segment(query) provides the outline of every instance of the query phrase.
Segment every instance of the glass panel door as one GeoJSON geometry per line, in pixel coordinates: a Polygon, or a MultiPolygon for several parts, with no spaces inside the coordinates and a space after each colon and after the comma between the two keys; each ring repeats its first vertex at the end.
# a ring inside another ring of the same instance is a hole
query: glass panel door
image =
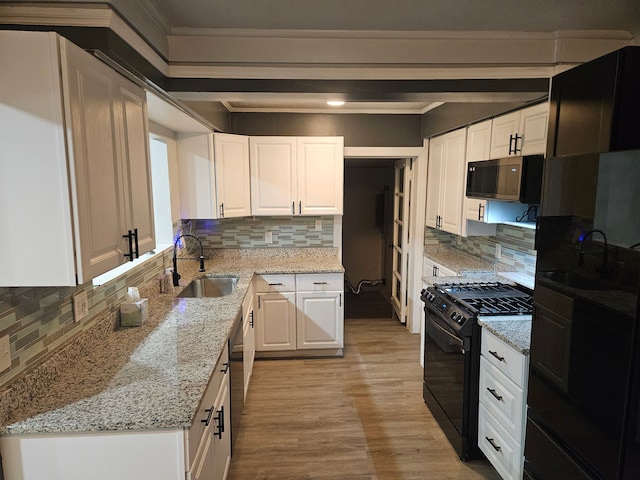
{"type": "Polygon", "coordinates": [[[392,302],[395,313],[402,324],[406,324],[407,318],[407,270],[409,253],[410,249],[408,243],[410,200],[411,194],[411,169],[409,160],[398,160],[395,167],[394,210],[393,233],[393,261],[392,302]]]}

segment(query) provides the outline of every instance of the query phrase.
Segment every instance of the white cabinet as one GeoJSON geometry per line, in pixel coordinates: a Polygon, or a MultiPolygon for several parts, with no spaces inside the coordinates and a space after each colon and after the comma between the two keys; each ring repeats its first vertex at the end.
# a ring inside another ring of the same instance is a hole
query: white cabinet
{"type": "Polygon", "coordinates": [[[427,188],[426,223],[429,227],[438,228],[453,234],[461,234],[462,214],[462,206],[464,194],[465,154],[466,130],[460,129],[430,140],[427,188]]]}
{"type": "Polygon", "coordinates": [[[284,351],[341,349],[343,345],[344,312],[343,301],[343,274],[333,274],[262,275],[256,277],[255,283],[257,307],[256,311],[256,351],[284,351]]]}
{"type": "Polygon", "coordinates": [[[253,284],[250,284],[242,304],[243,326],[243,364],[244,386],[244,397],[246,399],[255,356],[255,332],[254,309],[254,297],[253,284]]]}
{"type": "Polygon", "coordinates": [[[192,424],[187,434],[187,457],[189,461],[187,473],[187,478],[202,480],[225,480],[229,471],[231,456],[231,448],[229,378],[229,356],[228,347],[225,347],[206,390],[192,424]]]}
{"type": "Polygon", "coordinates": [[[4,31],[0,35],[0,56],[3,66],[0,76],[0,119],[3,125],[0,146],[3,158],[12,158],[0,165],[0,190],[5,201],[0,202],[0,221],[9,232],[20,232],[20,235],[7,235],[0,256],[3,268],[0,272],[0,286],[51,286],[74,285],[85,282],[155,247],[145,93],[142,88],[126,79],[88,53],[53,33],[4,31]],[[15,256],[16,251],[30,252],[26,255],[15,256]]]}
{"type": "Polygon", "coordinates": [[[228,361],[228,347],[224,348],[189,428],[161,429],[146,431],[117,431],[35,435],[6,435],[0,437],[0,443],[5,478],[28,480],[83,480],[89,478],[99,480],[137,480],[141,479],[170,480],[180,479],[225,480],[229,471],[231,455],[230,409],[228,361]]]}
{"type": "Polygon", "coordinates": [[[496,159],[516,155],[545,154],[547,134],[549,103],[542,103],[537,105],[494,118],[492,123],[491,142],[491,151],[488,159],[496,159]]]}
{"type": "Polygon", "coordinates": [[[246,216],[251,215],[250,206],[250,185],[248,137],[239,135],[204,133],[181,133],[178,137],[177,145],[179,169],[180,199],[181,219],[211,219],[246,216]]]}
{"type": "Polygon", "coordinates": [[[214,133],[214,142],[215,173],[218,213],[220,218],[251,216],[249,154],[249,136],[214,133]]]}
{"type": "Polygon", "coordinates": [[[528,357],[517,351],[484,328],[482,334],[480,373],[478,440],[479,446],[501,476],[506,480],[522,478],[523,471],[526,412],[526,401],[528,378],[528,357]]]}
{"type": "Polygon", "coordinates": [[[253,215],[340,215],[343,211],[343,137],[250,137],[251,187],[251,211],[253,215]]]}
{"type": "Polygon", "coordinates": [[[296,274],[297,338],[297,350],[314,349],[339,349],[343,347],[343,294],[344,286],[342,274],[296,274]]]}
{"type": "Polygon", "coordinates": [[[458,273],[450,269],[427,257],[423,257],[423,267],[422,276],[427,277],[434,276],[432,277],[443,276],[458,276],[458,273]]]}

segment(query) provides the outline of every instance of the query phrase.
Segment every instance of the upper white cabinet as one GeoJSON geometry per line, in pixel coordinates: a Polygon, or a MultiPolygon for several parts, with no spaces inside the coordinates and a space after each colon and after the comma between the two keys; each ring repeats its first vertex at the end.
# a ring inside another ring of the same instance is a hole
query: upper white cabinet
{"type": "Polygon", "coordinates": [[[212,133],[183,133],[178,136],[177,147],[179,171],[180,213],[181,219],[218,219],[214,157],[212,133]]]}
{"type": "Polygon", "coordinates": [[[462,207],[464,195],[465,154],[466,129],[460,129],[430,140],[429,149],[429,159],[427,187],[426,225],[433,228],[438,228],[453,234],[461,235],[462,213],[462,207]]]}
{"type": "Polygon", "coordinates": [[[251,188],[251,214],[256,215],[338,215],[343,213],[343,137],[250,137],[251,188]]]}
{"type": "Polygon", "coordinates": [[[53,33],[4,31],[0,35],[0,59],[3,65],[0,75],[0,119],[3,125],[0,146],[4,160],[0,168],[0,189],[3,199],[0,203],[0,222],[7,232],[20,232],[15,235],[7,235],[0,256],[3,266],[0,272],[0,286],[57,286],[83,283],[155,247],[145,95],[143,89],[121,76],[91,55],[53,33]],[[23,250],[28,255],[14,255],[23,250]]]}
{"type": "Polygon", "coordinates": [[[494,118],[492,122],[491,141],[490,157],[482,159],[494,159],[517,155],[544,154],[546,150],[549,104],[546,102],[494,118]]]}
{"type": "Polygon", "coordinates": [[[214,133],[214,140],[215,176],[216,182],[218,214],[220,218],[251,216],[249,155],[249,136],[214,133]]]}

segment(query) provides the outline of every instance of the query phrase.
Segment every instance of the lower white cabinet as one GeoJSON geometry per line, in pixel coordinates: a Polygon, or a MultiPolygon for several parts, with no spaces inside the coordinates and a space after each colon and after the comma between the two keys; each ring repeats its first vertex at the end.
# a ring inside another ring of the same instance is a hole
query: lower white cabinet
{"type": "Polygon", "coordinates": [[[423,257],[423,277],[427,277],[432,276],[434,277],[439,276],[458,276],[458,273],[442,265],[427,257],[423,257]]]}
{"type": "Polygon", "coordinates": [[[331,274],[263,275],[257,277],[255,285],[256,291],[256,351],[284,351],[341,349],[343,345],[344,311],[343,300],[344,286],[342,273],[331,274]]]}
{"type": "Polygon", "coordinates": [[[485,454],[496,470],[506,480],[521,479],[523,473],[527,383],[528,357],[517,351],[484,328],[482,329],[482,339],[480,373],[478,443],[480,448],[485,454]]]}
{"type": "Polygon", "coordinates": [[[243,325],[243,360],[244,382],[244,397],[246,398],[255,356],[255,332],[253,286],[254,285],[250,284],[246,294],[242,305],[243,325]]]}
{"type": "Polygon", "coordinates": [[[189,429],[161,429],[145,431],[120,431],[56,434],[0,435],[4,478],[19,480],[84,480],[88,478],[99,480],[138,480],[142,479],[169,480],[183,479],[192,480],[225,480],[229,471],[231,455],[231,430],[228,361],[228,347],[224,348],[189,429]]]}

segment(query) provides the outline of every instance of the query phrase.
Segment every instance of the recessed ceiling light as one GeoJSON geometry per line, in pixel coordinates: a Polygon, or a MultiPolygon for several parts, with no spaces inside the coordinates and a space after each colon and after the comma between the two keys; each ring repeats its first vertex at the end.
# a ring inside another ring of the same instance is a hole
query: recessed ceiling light
{"type": "Polygon", "coordinates": [[[340,106],[344,105],[345,102],[341,100],[330,100],[326,102],[329,106],[340,106]]]}

